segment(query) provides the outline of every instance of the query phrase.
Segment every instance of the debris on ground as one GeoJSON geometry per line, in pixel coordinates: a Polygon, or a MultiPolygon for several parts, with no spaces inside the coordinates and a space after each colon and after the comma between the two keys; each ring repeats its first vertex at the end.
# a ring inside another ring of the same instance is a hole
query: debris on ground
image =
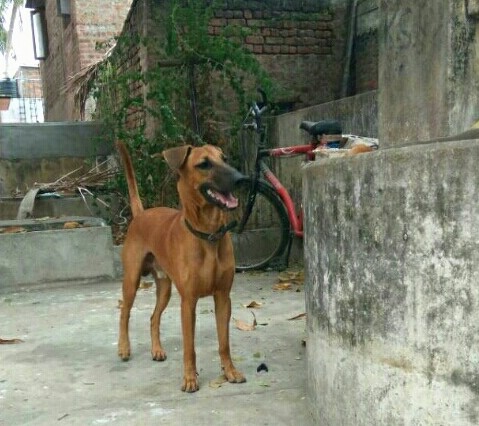
{"type": "Polygon", "coordinates": [[[263,303],[258,302],[254,301],[252,301],[247,305],[242,305],[243,307],[253,309],[257,309],[262,307],[263,303]]]}
{"type": "Polygon", "coordinates": [[[257,323],[256,317],[254,313],[255,312],[250,311],[253,316],[253,322],[250,324],[244,321],[238,319],[234,319],[236,328],[242,331],[252,331],[256,329],[257,323]]]}
{"type": "Polygon", "coordinates": [[[12,339],[4,339],[0,338],[0,344],[14,344],[23,343],[24,341],[20,339],[16,338],[12,339]]]}
{"type": "Polygon", "coordinates": [[[294,290],[298,292],[301,291],[300,288],[304,283],[304,270],[287,270],[282,272],[278,276],[278,282],[272,286],[273,290],[278,291],[285,291],[294,290]]]}
{"type": "Polygon", "coordinates": [[[289,320],[297,320],[303,318],[307,317],[306,316],[306,313],[303,313],[299,314],[290,318],[287,319],[289,320]]]}

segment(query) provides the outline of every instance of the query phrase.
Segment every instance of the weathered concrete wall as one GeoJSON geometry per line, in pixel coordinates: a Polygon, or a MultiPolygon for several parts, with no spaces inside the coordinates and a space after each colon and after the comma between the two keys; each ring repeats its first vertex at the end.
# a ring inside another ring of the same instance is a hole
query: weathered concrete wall
{"type": "Polygon", "coordinates": [[[354,157],[322,160],[304,167],[304,176],[306,295],[308,319],[308,374],[311,398],[318,424],[331,425],[412,425],[423,424],[446,425],[473,425],[479,422],[479,303],[479,207],[476,201],[479,196],[479,175],[477,171],[479,140],[379,151],[354,157]]]}
{"type": "Polygon", "coordinates": [[[306,166],[303,177],[303,202],[305,210],[305,257],[308,330],[308,377],[311,402],[318,424],[331,425],[471,425],[479,423],[479,286],[479,207],[478,140],[447,142],[414,146],[415,141],[456,134],[467,129],[478,117],[477,20],[464,9],[474,3],[457,0],[425,1],[407,0],[402,2],[379,1],[379,152],[356,156],[325,160],[306,166]],[[410,147],[397,148],[409,140],[410,147]]]}
{"type": "MultiPolygon", "coordinates": [[[[96,226],[74,229],[56,229],[10,234],[0,234],[0,286],[74,280],[80,280],[97,279],[102,277],[113,278],[115,274],[114,252],[110,226],[96,226]]],[[[36,221],[27,221],[0,222],[0,226],[23,226],[27,228],[36,221]]],[[[81,220],[75,217],[70,220],[81,220]]],[[[42,221],[42,226],[47,222],[42,221]]]]}
{"type": "Polygon", "coordinates": [[[86,172],[92,166],[84,161],[95,157],[108,155],[112,150],[112,146],[107,144],[104,139],[100,142],[103,128],[97,123],[64,122],[65,123],[13,124],[0,124],[0,197],[7,197],[17,190],[23,193],[36,182],[51,182],[82,166],[86,172]]]}
{"type": "Polygon", "coordinates": [[[477,52],[478,34],[479,29],[477,18],[467,13],[466,6],[468,2],[461,0],[422,1],[414,0],[405,0],[400,2],[380,1],[379,72],[379,95],[380,109],[379,124],[382,146],[457,134],[469,128],[479,117],[479,64],[477,52]]]}

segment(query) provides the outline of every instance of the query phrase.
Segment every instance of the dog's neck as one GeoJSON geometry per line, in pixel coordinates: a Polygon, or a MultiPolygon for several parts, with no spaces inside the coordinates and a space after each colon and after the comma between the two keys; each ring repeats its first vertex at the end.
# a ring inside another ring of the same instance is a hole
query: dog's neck
{"type": "Polygon", "coordinates": [[[181,211],[183,221],[187,229],[198,238],[209,243],[215,243],[221,240],[226,234],[229,231],[236,226],[237,221],[232,221],[228,222],[228,216],[226,212],[215,206],[208,204],[203,204],[199,205],[194,203],[186,203],[182,202],[183,209],[181,211]]]}

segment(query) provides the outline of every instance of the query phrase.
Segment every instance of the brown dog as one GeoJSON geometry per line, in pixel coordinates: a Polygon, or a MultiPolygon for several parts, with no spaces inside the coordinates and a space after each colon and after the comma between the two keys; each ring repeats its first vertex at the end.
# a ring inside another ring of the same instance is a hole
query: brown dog
{"type": "Polygon", "coordinates": [[[118,350],[119,356],[126,361],[130,356],[130,347],[128,331],[129,316],[139,284],[141,275],[152,274],[156,283],[156,305],[152,315],[150,328],[153,360],[164,361],[167,355],[160,342],[160,318],[169,301],[171,294],[171,282],[174,282],[181,298],[181,315],[183,339],[184,378],[181,389],[189,393],[199,390],[194,343],[196,305],[199,298],[212,295],[214,300],[220,360],[227,380],[232,383],[245,382],[245,378],[234,366],[230,355],[229,338],[229,326],[231,311],[230,290],[232,286],[235,268],[232,244],[229,236],[226,211],[235,208],[238,203],[231,193],[234,186],[243,176],[236,170],[227,164],[221,150],[211,145],[200,147],[183,146],[164,151],[163,155],[169,166],[180,175],[177,186],[182,206],[181,210],[161,207],[143,210],[132,165],[127,148],[119,141],[117,147],[124,163],[133,217],[125,239],[122,256],[124,270],[123,289],[123,303],[121,311],[118,350]]]}

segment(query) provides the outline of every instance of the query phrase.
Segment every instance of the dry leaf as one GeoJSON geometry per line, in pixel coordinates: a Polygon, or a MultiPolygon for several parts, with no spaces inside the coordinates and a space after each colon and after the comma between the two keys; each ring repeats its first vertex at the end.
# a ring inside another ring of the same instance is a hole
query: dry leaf
{"type": "Polygon", "coordinates": [[[69,221],[71,222],[65,222],[63,226],[63,229],[73,229],[80,228],[82,226],[79,222],[73,221],[69,221]]]}
{"type": "Polygon", "coordinates": [[[302,313],[300,314],[299,314],[290,318],[287,319],[289,320],[295,320],[300,319],[306,317],[306,313],[302,313]]]}
{"type": "Polygon", "coordinates": [[[27,230],[25,228],[17,226],[10,226],[12,227],[2,228],[0,229],[0,233],[8,234],[21,233],[27,232],[27,230]]]}
{"type": "Polygon", "coordinates": [[[17,338],[13,339],[1,339],[0,337],[0,344],[14,344],[23,343],[24,341],[20,339],[17,338]]]}
{"type": "Polygon", "coordinates": [[[141,281],[139,287],[139,288],[143,289],[147,289],[151,287],[152,287],[153,283],[152,281],[141,281]]]}
{"type": "Polygon", "coordinates": [[[283,283],[278,283],[274,285],[272,287],[274,291],[280,291],[291,290],[292,286],[292,284],[288,282],[281,282],[283,283]]]}
{"type": "Polygon", "coordinates": [[[242,305],[247,308],[252,308],[252,309],[256,308],[260,308],[262,305],[263,304],[255,301],[250,302],[248,305],[242,305]]]}
{"type": "Polygon", "coordinates": [[[305,271],[302,270],[298,271],[285,271],[279,274],[278,277],[278,281],[281,282],[292,282],[296,284],[302,284],[304,281],[304,272],[305,271]]]}
{"type": "Polygon", "coordinates": [[[256,329],[257,323],[256,319],[255,314],[251,311],[252,314],[254,319],[252,324],[249,324],[241,320],[235,319],[234,318],[236,328],[243,331],[252,331],[256,329]]]}
{"type": "Polygon", "coordinates": [[[227,379],[225,375],[221,375],[216,378],[217,379],[212,380],[209,382],[209,386],[213,388],[218,388],[222,386],[222,384],[226,383],[227,381],[227,379]]]}

